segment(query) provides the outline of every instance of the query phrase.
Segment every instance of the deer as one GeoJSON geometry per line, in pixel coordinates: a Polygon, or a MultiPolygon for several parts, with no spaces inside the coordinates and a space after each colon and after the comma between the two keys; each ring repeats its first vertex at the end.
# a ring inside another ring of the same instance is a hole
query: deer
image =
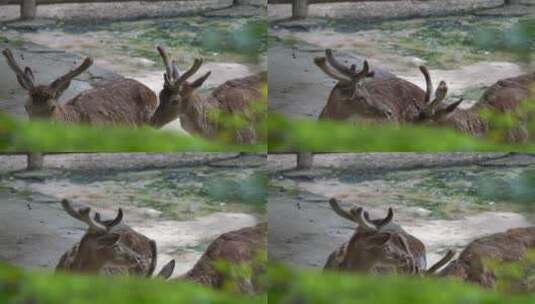
{"type": "Polygon", "coordinates": [[[232,128],[230,132],[231,140],[236,143],[256,143],[263,137],[262,130],[257,130],[257,124],[263,118],[252,110],[253,103],[263,99],[261,89],[267,78],[266,71],[253,75],[227,81],[213,90],[209,96],[202,96],[196,92],[212,73],[209,71],[193,81],[188,80],[201,68],[204,59],[197,58],[189,69],[182,73],[177,66],[176,61],[170,59],[164,47],[158,45],[157,49],[165,66],[164,85],[159,94],[160,104],[151,119],[151,125],[158,128],[178,118],[183,129],[190,134],[201,136],[210,139],[223,136],[224,131],[224,125],[220,118],[220,114],[243,118],[245,122],[244,126],[232,128]]]}
{"type": "Polygon", "coordinates": [[[526,255],[529,250],[535,249],[535,227],[511,228],[504,232],[492,234],[475,240],[468,244],[460,254],[459,257],[447,266],[439,273],[440,276],[458,278],[464,281],[474,283],[486,288],[495,288],[497,281],[494,272],[485,265],[486,260],[492,259],[501,262],[521,261],[526,255]]]}
{"type": "Polygon", "coordinates": [[[420,240],[408,233],[399,225],[392,222],[394,216],[393,209],[389,207],[387,217],[380,219],[371,219],[368,213],[361,207],[355,206],[348,210],[341,208],[337,199],[331,198],[329,203],[334,212],[341,217],[358,224],[355,232],[348,242],[343,244],[330,254],[323,270],[334,271],[344,271],[368,273],[390,273],[421,274],[430,275],[435,274],[453,258],[455,252],[451,250],[439,261],[426,270],[426,251],[425,246],[420,240]]]}
{"type": "MultiPolygon", "coordinates": [[[[261,262],[255,261],[259,253],[266,250],[267,246],[267,223],[263,222],[251,227],[247,227],[237,230],[224,233],[217,237],[207,248],[201,257],[191,269],[183,275],[174,279],[175,282],[180,281],[188,281],[197,283],[209,288],[222,289],[229,280],[228,275],[217,269],[215,262],[223,261],[232,265],[246,264],[252,267],[252,273],[245,278],[239,278],[237,282],[237,291],[241,293],[250,295],[262,293],[264,291],[264,287],[261,282],[261,277],[265,271],[265,265],[261,262]]],[[[166,272],[175,265],[169,265],[164,266],[162,272],[166,272]]]]}
{"type": "MultiPolygon", "coordinates": [[[[98,212],[91,218],[91,208],[85,207],[75,209],[69,200],[63,198],[61,205],[65,212],[72,217],[86,224],[88,228],[82,238],[66,252],[62,255],[56,267],[56,272],[73,272],[89,274],[120,275],[139,275],[151,277],[155,271],[157,255],[157,249],[155,241],[135,231],[128,226],[122,223],[123,211],[119,209],[115,218],[111,220],[102,220],[98,212]]],[[[171,265],[174,269],[174,260],[164,267],[157,276],[163,278],[168,278],[172,272],[171,265]]]]}
{"type": "Polygon", "coordinates": [[[89,57],[85,58],[81,64],[72,70],[61,76],[48,85],[36,85],[33,71],[30,67],[21,68],[15,59],[10,49],[6,48],[2,52],[6,59],[9,67],[15,74],[18,82],[22,88],[28,92],[29,97],[24,107],[31,121],[37,119],[50,120],[69,124],[110,125],[119,125],[139,127],[150,123],[150,119],[158,106],[157,96],[147,87],[134,79],[122,79],[110,82],[98,87],[84,91],[64,103],[60,103],[59,99],[69,86],[72,80],[88,69],[93,63],[93,59],[89,57]]]}
{"type": "MultiPolygon", "coordinates": [[[[443,81],[437,90],[437,99],[430,100],[430,92],[426,92],[416,85],[403,79],[395,77],[389,78],[375,78],[375,72],[371,71],[367,59],[363,63],[361,71],[356,71],[356,65],[346,66],[335,58],[332,49],[325,49],[325,56],[314,58],[314,63],[328,76],[338,81],[330,93],[326,104],[319,116],[319,120],[334,120],[368,122],[382,122],[387,121],[396,124],[414,121],[428,104],[435,104],[445,97],[443,93],[446,85],[443,81]]],[[[428,69],[421,65],[420,70],[426,79],[430,79],[428,69]]],[[[428,90],[433,88],[428,85],[428,90]]]]}
{"type": "Polygon", "coordinates": [[[519,109],[523,101],[533,95],[531,88],[535,82],[535,73],[531,73],[500,80],[489,87],[475,105],[468,109],[460,109],[457,103],[447,104],[440,102],[429,106],[427,111],[422,111],[416,122],[423,122],[434,125],[445,126],[452,128],[464,133],[477,136],[483,136],[493,129],[492,123],[485,120],[480,114],[485,109],[499,113],[503,113],[515,111],[520,114],[521,122],[519,126],[506,130],[505,139],[509,142],[524,142],[530,138],[529,133],[524,124],[523,120],[530,118],[520,113],[523,109],[519,109]]]}

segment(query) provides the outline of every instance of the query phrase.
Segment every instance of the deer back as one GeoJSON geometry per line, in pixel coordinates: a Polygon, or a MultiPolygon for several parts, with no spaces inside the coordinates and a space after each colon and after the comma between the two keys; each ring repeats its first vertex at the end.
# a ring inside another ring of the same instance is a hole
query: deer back
{"type": "Polygon", "coordinates": [[[477,104],[475,106],[476,108],[487,107],[487,106],[502,112],[510,111],[516,108],[520,103],[531,95],[531,88],[535,83],[535,73],[531,73],[501,80],[489,87],[484,93],[477,104]]]}
{"type": "Polygon", "coordinates": [[[491,288],[495,286],[496,278],[493,272],[485,267],[485,260],[491,259],[508,262],[522,260],[529,249],[535,248],[535,227],[528,227],[526,228],[518,228],[507,230],[506,232],[494,234],[474,240],[462,251],[458,259],[443,269],[439,274],[443,276],[448,276],[457,277],[463,280],[473,282],[479,284],[484,287],[491,288]]]}
{"type": "Polygon", "coordinates": [[[255,259],[259,253],[266,250],[267,234],[267,223],[262,223],[255,226],[241,229],[225,233],[216,238],[208,247],[202,256],[190,271],[189,271],[180,279],[184,279],[196,282],[212,288],[222,288],[225,280],[229,279],[226,275],[217,270],[214,264],[219,261],[223,261],[232,265],[247,264],[252,266],[253,274],[249,277],[241,279],[237,282],[240,292],[248,294],[260,293],[263,289],[258,282],[259,277],[265,270],[265,266],[255,262],[255,259]]]}
{"type": "Polygon", "coordinates": [[[107,83],[99,87],[88,90],[81,93],[64,104],[60,114],[56,115],[56,119],[71,122],[79,122],[93,125],[100,124],[126,125],[139,127],[148,124],[158,105],[158,100],[154,92],[138,81],[131,79],[122,79],[107,83]],[[78,117],[79,121],[71,118],[78,117]]]}

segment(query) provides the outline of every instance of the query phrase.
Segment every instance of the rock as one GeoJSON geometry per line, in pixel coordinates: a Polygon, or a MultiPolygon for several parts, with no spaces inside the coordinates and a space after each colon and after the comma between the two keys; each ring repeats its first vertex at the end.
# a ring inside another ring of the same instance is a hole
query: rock
{"type": "Polygon", "coordinates": [[[407,213],[420,217],[429,217],[432,213],[432,211],[421,207],[410,207],[406,208],[407,213]]]}
{"type": "Polygon", "coordinates": [[[151,208],[139,208],[140,213],[145,216],[147,216],[151,218],[157,218],[161,216],[162,214],[162,212],[151,208]]]}

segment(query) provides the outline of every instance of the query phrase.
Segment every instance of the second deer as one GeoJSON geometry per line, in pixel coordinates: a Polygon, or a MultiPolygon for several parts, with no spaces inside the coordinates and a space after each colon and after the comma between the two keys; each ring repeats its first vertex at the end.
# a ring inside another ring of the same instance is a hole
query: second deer
{"type": "Polygon", "coordinates": [[[240,116],[244,124],[240,126],[230,130],[230,140],[237,143],[256,143],[263,137],[263,130],[257,129],[257,124],[263,118],[253,110],[253,103],[262,100],[261,88],[266,83],[267,72],[262,72],[258,74],[228,81],[213,90],[209,96],[200,96],[197,91],[211,74],[211,71],[192,81],[188,80],[200,69],[203,59],[196,59],[191,67],[186,72],[181,72],[178,68],[175,61],[170,60],[164,48],[160,46],[157,49],[164,63],[166,70],[164,77],[164,86],[159,95],[160,104],[151,120],[151,124],[156,127],[160,127],[178,118],[184,130],[192,134],[210,138],[221,136],[224,131],[224,123],[218,118],[219,114],[231,116],[240,116]]]}

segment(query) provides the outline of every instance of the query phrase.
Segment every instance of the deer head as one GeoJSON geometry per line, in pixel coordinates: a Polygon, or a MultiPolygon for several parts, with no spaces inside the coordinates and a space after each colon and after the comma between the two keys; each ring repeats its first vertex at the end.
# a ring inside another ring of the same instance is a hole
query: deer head
{"type": "MultiPolygon", "coordinates": [[[[78,245],[75,255],[72,259],[72,264],[67,267],[69,269],[84,272],[99,272],[103,266],[112,265],[117,268],[124,266],[138,265],[141,264],[141,255],[128,246],[127,242],[122,240],[122,236],[118,228],[122,221],[123,213],[120,208],[115,219],[103,221],[98,213],[92,218],[90,215],[91,210],[88,206],[75,210],[69,201],[65,199],[61,201],[62,208],[71,216],[84,223],[88,226],[87,230],[78,245]]],[[[156,248],[154,241],[150,241],[151,250],[153,259],[151,267],[150,274],[154,271],[156,248]]]]}
{"type": "Polygon", "coordinates": [[[16,75],[18,81],[22,88],[28,91],[29,98],[25,106],[26,111],[30,119],[40,118],[45,119],[50,118],[59,105],[58,99],[70,85],[71,80],[81,74],[92,65],[93,61],[90,57],[87,57],[80,66],[53,81],[50,85],[35,85],[35,79],[34,74],[31,68],[27,67],[23,69],[17,63],[10,49],[4,49],[2,53],[5,57],[9,66],[16,75]]]}
{"type": "Polygon", "coordinates": [[[444,103],[448,92],[448,88],[445,82],[441,81],[435,92],[433,100],[432,98],[433,86],[429,72],[425,66],[420,66],[420,70],[425,77],[426,85],[425,106],[423,107],[419,106],[415,101],[414,105],[419,109],[419,114],[417,117],[416,122],[422,123],[423,122],[438,123],[445,119],[456,110],[458,106],[462,103],[463,99],[461,99],[451,104],[444,103]]]}
{"type": "Polygon", "coordinates": [[[199,100],[199,96],[197,96],[195,91],[200,87],[210,75],[210,71],[206,73],[202,76],[191,82],[188,81],[201,67],[203,60],[199,58],[195,59],[193,65],[186,71],[182,73],[177,66],[174,60],[170,61],[168,56],[165,50],[162,46],[158,46],[157,49],[164,63],[166,71],[164,74],[164,87],[159,95],[160,103],[152,119],[152,124],[157,127],[160,127],[175,119],[183,113],[187,111],[188,107],[199,100]]]}
{"type": "Polygon", "coordinates": [[[356,231],[348,243],[344,258],[342,262],[343,268],[347,270],[367,272],[392,272],[415,273],[419,272],[417,265],[404,234],[393,229],[384,229],[390,226],[393,218],[393,210],[390,208],[386,217],[382,219],[370,219],[369,214],[360,207],[354,207],[347,211],[342,209],[339,205],[337,200],[333,198],[328,202],[334,211],[342,217],[358,224],[356,231]]]}
{"type": "MultiPolygon", "coordinates": [[[[315,57],[314,62],[325,74],[338,81],[331,93],[326,108],[332,107],[336,109],[335,113],[345,113],[345,115],[350,115],[357,113],[360,117],[368,119],[377,120],[387,119],[392,121],[393,117],[392,111],[383,103],[372,98],[362,83],[365,78],[374,77],[374,72],[370,71],[368,62],[364,61],[362,69],[357,72],[355,63],[348,67],[338,61],[334,57],[332,50],[326,48],[325,57],[315,57]]],[[[322,113],[322,115],[328,116],[330,114],[322,113]]],[[[337,119],[343,119],[338,116],[337,119]]]]}

